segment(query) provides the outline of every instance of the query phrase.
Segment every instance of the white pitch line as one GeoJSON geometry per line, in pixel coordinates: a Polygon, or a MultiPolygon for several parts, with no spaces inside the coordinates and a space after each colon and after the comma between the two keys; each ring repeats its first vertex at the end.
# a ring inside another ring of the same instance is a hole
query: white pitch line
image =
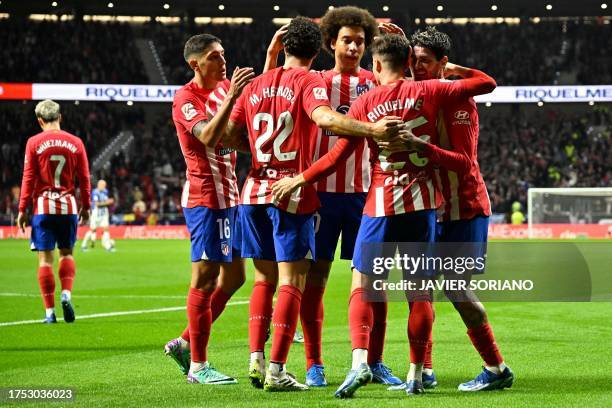
{"type": "MultiPolygon", "coordinates": [[[[169,312],[185,310],[186,306],[178,306],[176,307],[171,307],[152,309],[125,311],[102,313],[86,315],[77,315],[77,320],[98,318],[119,316],[143,314],[165,312],[169,312]]],[[[32,324],[38,324],[42,323],[42,320],[28,320],[9,322],[0,322],[0,326],[10,326],[32,324]]],[[[234,302],[230,302],[225,306],[231,306],[248,304],[250,301],[238,301],[234,302]]]]}
{"type": "MultiPolygon", "coordinates": [[[[187,295],[80,295],[80,294],[75,297],[80,298],[110,298],[133,299],[186,299],[187,295]]],[[[0,292],[0,297],[40,297],[40,294],[27,293],[0,292]]],[[[244,297],[234,297],[231,299],[249,299],[244,297]]]]}

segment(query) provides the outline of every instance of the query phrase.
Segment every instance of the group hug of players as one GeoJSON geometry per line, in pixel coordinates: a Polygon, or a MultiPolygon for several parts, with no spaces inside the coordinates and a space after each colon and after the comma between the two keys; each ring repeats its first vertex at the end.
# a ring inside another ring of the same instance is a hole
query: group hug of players
{"type": "MultiPolygon", "coordinates": [[[[188,324],[182,335],[166,343],[165,353],[176,361],[189,383],[217,385],[237,383],[235,379],[211,367],[206,351],[212,326],[233,294],[245,281],[244,258],[253,259],[254,281],[249,310],[250,383],[267,391],[301,391],[327,385],[322,354],[323,296],[338,240],[342,233],[340,258],[352,260],[352,281],[348,312],[353,365],[335,395],[344,399],[369,382],[381,383],[413,396],[437,385],[431,361],[434,314],[430,292],[409,293],[408,331],[410,364],[405,382],[394,376],[382,360],[386,328],[387,302],[370,300],[364,295],[373,277],[372,265],[360,254],[364,245],[391,242],[486,242],[490,204],[477,161],[478,115],[473,96],[491,92],[497,83],[483,72],[449,63],[450,42],[448,36],[431,27],[408,38],[398,26],[378,23],[367,10],[354,7],[338,7],[327,12],[318,24],[299,16],[277,31],[269,47],[264,73],[256,77],[251,68],[236,68],[228,81],[222,40],[208,34],[193,35],[184,46],[184,58],[194,72],[194,79],[177,91],[171,110],[188,172],[181,203],[191,238],[192,275],[187,301],[188,324]],[[306,379],[304,385],[284,368],[299,318],[302,324],[306,358],[306,379]],[[248,177],[240,193],[235,173],[236,151],[251,152],[252,162],[248,177]],[[310,71],[310,66],[322,46],[335,57],[335,66],[325,72],[310,71]],[[366,48],[372,52],[372,72],[359,67],[366,48]],[[267,366],[264,348],[272,329],[271,351],[267,366]],[[281,50],[285,55],[283,66],[275,67],[281,50]],[[462,79],[448,81],[443,78],[451,75],[462,79]],[[405,78],[409,68],[413,78],[405,78]]],[[[468,300],[452,301],[466,325],[468,336],[484,361],[484,369],[475,379],[459,385],[461,392],[510,388],[514,376],[500,354],[484,308],[472,294],[465,294],[468,300]]]]}

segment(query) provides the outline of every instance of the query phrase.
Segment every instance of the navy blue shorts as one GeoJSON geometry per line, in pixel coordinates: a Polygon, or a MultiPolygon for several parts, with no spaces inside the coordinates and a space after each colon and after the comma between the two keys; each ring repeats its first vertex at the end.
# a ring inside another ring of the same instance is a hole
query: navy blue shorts
{"type": "Polygon", "coordinates": [[[239,215],[241,228],[241,251],[242,257],[280,262],[290,262],[305,259],[314,259],[315,251],[314,226],[314,218],[312,214],[293,214],[279,209],[271,204],[264,205],[240,205],[239,215]]]}
{"type": "Polygon", "coordinates": [[[240,256],[239,246],[235,243],[237,211],[239,207],[234,207],[223,209],[212,209],[201,206],[190,208],[183,208],[183,212],[191,238],[191,262],[197,262],[204,260],[215,262],[232,262],[233,258],[240,256]]]}
{"type": "MultiPolygon", "coordinates": [[[[478,258],[482,258],[486,260],[489,217],[485,216],[478,216],[468,220],[445,221],[438,223],[436,229],[436,242],[445,243],[458,243],[446,249],[447,253],[454,253],[455,256],[478,258]]],[[[483,273],[485,269],[479,269],[472,272],[473,274],[483,273]]]]}
{"type": "Polygon", "coordinates": [[[383,253],[380,245],[366,245],[370,244],[379,244],[396,242],[417,243],[427,243],[434,242],[436,227],[436,215],[435,210],[424,210],[386,217],[370,217],[363,214],[353,256],[353,266],[360,272],[366,275],[377,275],[373,271],[374,258],[382,256],[392,257],[395,253],[383,253]]]}
{"type": "Polygon", "coordinates": [[[340,234],[342,235],[340,258],[350,260],[353,256],[355,244],[367,195],[367,193],[333,193],[319,192],[318,195],[322,206],[315,214],[315,233],[316,259],[333,261],[340,234]]]}
{"type": "Polygon", "coordinates": [[[76,214],[66,215],[57,215],[37,214],[32,217],[31,242],[31,250],[36,251],[43,251],[54,250],[56,246],[60,249],[72,249],[76,241],[78,222],[78,218],[76,214]]]}
{"type": "Polygon", "coordinates": [[[478,216],[468,220],[445,221],[437,223],[436,240],[438,242],[463,242],[486,243],[488,236],[488,231],[489,217],[485,216],[478,216]]]}

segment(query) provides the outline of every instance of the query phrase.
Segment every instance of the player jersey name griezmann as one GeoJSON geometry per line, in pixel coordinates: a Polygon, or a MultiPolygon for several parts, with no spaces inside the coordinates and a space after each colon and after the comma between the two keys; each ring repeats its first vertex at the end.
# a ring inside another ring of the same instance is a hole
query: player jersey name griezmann
{"type": "Polygon", "coordinates": [[[368,119],[372,122],[376,122],[376,121],[394,111],[407,110],[413,109],[416,111],[420,111],[422,107],[423,102],[423,98],[419,98],[416,100],[413,98],[406,98],[404,99],[400,98],[395,100],[387,101],[377,105],[371,110],[367,114],[368,119]]]}
{"type": "Polygon", "coordinates": [[[282,86],[277,87],[266,87],[261,90],[261,96],[254,93],[249,96],[249,101],[253,107],[263,99],[271,98],[276,97],[282,97],[286,99],[292,104],[296,98],[292,89],[282,86]]]}
{"type": "Polygon", "coordinates": [[[69,142],[64,140],[51,139],[43,142],[37,147],[36,152],[38,154],[40,154],[50,147],[59,147],[69,149],[72,153],[76,153],[77,149],[73,144],[69,142]]]}

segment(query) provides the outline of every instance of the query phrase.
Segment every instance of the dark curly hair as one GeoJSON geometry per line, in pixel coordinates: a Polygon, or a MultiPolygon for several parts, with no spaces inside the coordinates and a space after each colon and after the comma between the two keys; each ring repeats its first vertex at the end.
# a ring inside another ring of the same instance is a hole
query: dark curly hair
{"type": "Polygon", "coordinates": [[[388,34],[377,37],[373,43],[371,49],[372,55],[377,55],[384,61],[389,64],[392,69],[399,69],[404,67],[411,53],[410,42],[404,36],[393,34],[388,34]]]}
{"type": "Polygon", "coordinates": [[[450,37],[446,34],[437,30],[434,26],[429,26],[423,31],[419,30],[411,36],[411,41],[413,46],[419,46],[431,50],[439,61],[445,56],[449,55],[451,48],[451,42],[450,37]]]}
{"type": "Polygon", "coordinates": [[[209,45],[215,42],[221,44],[221,40],[215,36],[210,34],[199,34],[193,36],[189,38],[185,44],[184,49],[184,59],[188,62],[190,56],[194,54],[199,54],[205,51],[209,45]]]}
{"type": "Polygon", "coordinates": [[[341,28],[347,26],[357,26],[362,27],[365,33],[365,44],[366,48],[370,46],[375,36],[378,35],[378,23],[372,14],[367,10],[352,6],[344,6],[328,10],[321,19],[320,24],[323,37],[323,48],[333,56],[334,52],[331,48],[331,40],[336,39],[341,28]]]}
{"type": "Polygon", "coordinates": [[[322,35],[319,26],[310,19],[306,17],[299,16],[292,19],[282,40],[286,53],[296,57],[310,59],[315,57],[320,52],[322,35]]]}

